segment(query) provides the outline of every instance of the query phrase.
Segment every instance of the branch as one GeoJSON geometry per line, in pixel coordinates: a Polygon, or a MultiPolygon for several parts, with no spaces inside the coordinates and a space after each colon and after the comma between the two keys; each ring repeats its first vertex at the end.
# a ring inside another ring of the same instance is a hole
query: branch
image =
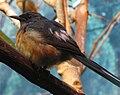
{"type": "MultiPolygon", "coordinates": [[[[69,84],[77,90],[80,91],[82,91],[82,84],[80,80],[81,72],[82,74],[82,69],[83,65],[79,62],[73,58],[73,59],[67,62],[64,62],[64,64],[60,64],[58,67],[58,73],[62,76],[63,80],[69,84]],[[72,66],[71,64],[76,64],[76,66],[72,66]]],[[[86,36],[86,28],[88,16],[88,10],[87,12],[88,4],[88,0],[83,0],[75,10],[73,16],[74,14],[75,19],[74,17],[76,24],[76,29],[75,36],[75,40],[77,43],[82,52],[84,53],[85,42],[86,36]]]]}
{"type": "MultiPolygon", "coordinates": [[[[17,15],[12,9],[8,3],[7,0],[4,0],[0,1],[0,11],[4,12],[8,17],[12,15],[17,15]]],[[[14,24],[18,27],[20,27],[20,22],[17,20],[10,18],[14,24]]]]}
{"type": "Polygon", "coordinates": [[[111,31],[114,26],[115,25],[112,25],[102,40],[97,47],[92,56],[93,57],[95,57],[102,46],[108,37],[111,32],[111,31]]]}
{"type": "Polygon", "coordinates": [[[106,28],[107,32],[103,39],[99,44],[95,51],[94,52],[92,57],[95,57],[98,52],[108,37],[112,30],[118,20],[119,18],[120,20],[120,12],[118,13],[117,13],[115,17],[113,19],[109,25],[110,25],[108,28],[107,30],[106,28]]]}
{"type": "Polygon", "coordinates": [[[61,25],[65,27],[65,17],[63,3],[64,5],[63,0],[57,0],[56,3],[56,12],[58,20],[58,21],[61,25]]]}
{"type": "Polygon", "coordinates": [[[63,0],[63,5],[64,9],[63,12],[64,10],[65,20],[65,27],[67,31],[67,33],[71,36],[72,36],[71,31],[71,25],[68,18],[68,11],[67,0],[63,0]]]}
{"type": "Polygon", "coordinates": [[[32,68],[33,67],[29,64],[31,64],[29,60],[25,58],[14,49],[10,46],[4,41],[0,38],[0,62],[2,62],[7,65],[14,70],[23,76],[31,82],[49,91],[53,94],[58,95],[85,95],[76,91],[76,90],[69,86],[65,83],[61,81],[49,73],[50,72],[41,68],[40,71],[41,72],[38,72],[32,68]]]}
{"type": "Polygon", "coordinates": [[[22,4],[23,8],[22,12],[23,10],[23,14],[26,10],[26,0],[23,0],[22,4]]]}
{"type": "MultiPolygon", "coordinates": [[[[94,52],[95,54],[95,50],[100,40],[108,33],[109,36],[109,33],[107,32],[110,32],[119,18],[120,18],[120,12],[118,12],[114,17],[112,21],[110,23],[104,30],[100,36],[99,35],[98,39],[95,40],[91,51],[89,57],[90,58],[92,58],[93,54],[95,55],[94,52]]],[[[96,50],[98,51],[99,50],[101,46],[96,50]]],[[[104,43],[104,42],[105,41],[101,42],[104,43]]],[[[108,37],[107,35],[106,37],[108,37]]],[[[104,38],[103,40],[105,40],[104,38]]]]}
{"type": "Polygon", "coordinates": [[[59,23],[63,26],[64,26],[67,31],[67,32],[71,37],[71,25],[68,19],[68,15],[67,2],[66,0],[57,0],[56,3],[56,7],[55,5],[56,9],[56,12],[59,23]]]}
{"type": "Polygon", "coordinates": [[[76,28],[75,39],[79,47],[83,54],[85,52],[85,48],[86,36],[86,31],[88,16],[88,0],[83,0],[83,2],[81,2],[81,4],[76,8],[75,13],[75,18],[76,28]]]}
{"type": "Polygon", "coordinates": [[[34,0],[15,0],[19,8],[24,12],[32,11],[33,12],[37,12],[37,11],[39,7],[37,7],[33,1],[34,0]]]}
{"type": "Polygon", "coordinates": [[[95,17],[103,20],[107,22],[110,21],[108,19],[104,17],[93,13],[89,13],[90,16],[94,16],[95,17]]]}

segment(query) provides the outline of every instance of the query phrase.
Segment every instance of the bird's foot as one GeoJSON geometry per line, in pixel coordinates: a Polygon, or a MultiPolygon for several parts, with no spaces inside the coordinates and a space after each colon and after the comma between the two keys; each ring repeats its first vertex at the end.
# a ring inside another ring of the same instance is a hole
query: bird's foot
{"type": "Polygon", "coordinates": [[[48,76],[49,78],[50,72],[51,71],[46,70],[47,68],[47,66],[41,67],[40,65],[39,67],[34,64],[32,65],[34,70],[38,73],[39,77],[38,75],[38,80],[40,80],[40,78],[44,76],[48,76]]]}

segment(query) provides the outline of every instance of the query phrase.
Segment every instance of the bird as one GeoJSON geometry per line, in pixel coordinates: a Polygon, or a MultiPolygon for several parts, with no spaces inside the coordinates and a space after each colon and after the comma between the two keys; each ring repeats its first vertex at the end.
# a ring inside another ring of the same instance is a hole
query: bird
{"type": "Polygon", "coordinates": [[[30,59],[31,62],[35,67],[40,68],[42,68],[41,67],[45,69],[50,68],[63,62],[72,59],[70,58],[74,58],[79,61],[84,65],[95,72],[108,80],[119,87],[120,87],[120,79],[111,73],[95,62],[86,57],[81,51],[76,43],[67,33],[65,28],[57,22],[50,20],[43,16],[39,13],[35,12],[26,12],[18,16],[9,16],[12,18],[19,20],[21,25],[16,35],[16,47],[19,52],[27,58],[30,59]]]}

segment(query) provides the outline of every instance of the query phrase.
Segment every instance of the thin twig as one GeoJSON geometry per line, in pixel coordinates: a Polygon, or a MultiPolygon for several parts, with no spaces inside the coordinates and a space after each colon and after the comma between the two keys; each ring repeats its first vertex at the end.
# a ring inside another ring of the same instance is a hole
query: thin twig
{"type": "Polygon", "coordinates": [[[89,13],[90,16],[94,16],[95,17],[103,20],[107,22],[110,21],[108,19],[104,17],[93,13],[89,13]]]}
{"type": "Polygon", "coordinates": [[[100,49],[103,45],[106,40],[111,32],[112,28],[113,30],[114,25],[111,25],[111,26],[108,31],[107,33],[99,44],[95,51],[96,52],[94,52],[92,57],[95,57],[100,49]]]}
{"type": "Polygon", "coordinates": [[[24,0],[22,1],[23,7],[23,14],[26,10],[26,0],[24,0]]]}
{"type": "Polygon", "coordinates": [[[100,41],[107,33],[107,31],[108,33],[111,28],[112,27],[113,27],[119,18],[120,16],[120,12],[118,12],[114,17],[113,19],[110,23],[104,30],[98,38],[98,39],[95,40],[91,51],[89,57],[91,59],[93,54],[95,51],[97,46],[100,41]]]}

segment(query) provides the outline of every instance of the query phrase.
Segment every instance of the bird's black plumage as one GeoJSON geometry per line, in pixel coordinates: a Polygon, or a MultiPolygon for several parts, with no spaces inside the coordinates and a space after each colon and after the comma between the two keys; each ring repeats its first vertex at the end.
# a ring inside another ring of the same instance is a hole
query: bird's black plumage
{"type": "Polygon", "coordinates": [[[51,21],[44,17],[38,13],[32,12],[28,12],[24,14],[23,14],[18,17],[12,16],[12,17],[17,19],[20,20],[21,24],[21,27],[17,35],[17,46],[20,52],[22,52],[26,57],[31,58],[31,60],[37,64],[37,66],[44,66],[49,67],[56,64],[67,60],[73,57],[97,73],[110,81],[116,85],[120,87],[120,80],[115,76],[99,65],[93,61],[85,57],[85,55],[81,53],[81,52],[75,41],[67,34],[65,28],[61,25],[58,23],[54,21],[51,21]],[[31,48],[30,45],[30,40],[31,42],[31,48]],[[38,55],[38,56],[36,55],[37,53],[38,55]],[[26,52],[27,50],[27,54],[26,52]]]}
{"type": "Polygon", "coordinates": [[[45,38],[44,43],[49,44],[54,46],[58,49],[62,49],[67,51],[72,52],[76,54],[78,54],[82,56],[84,56],[79,49],[79,48],[75,42],[66,32],[65,28],[56,22],[54,21],[50,21],[46,18],[43,19],[45,20],[41,20],[39,17],[37,20],[29,24],[26,27],[25,31],[29,31],[34,30],[34,32],[40,32],[43,38],[45,38]]]}

